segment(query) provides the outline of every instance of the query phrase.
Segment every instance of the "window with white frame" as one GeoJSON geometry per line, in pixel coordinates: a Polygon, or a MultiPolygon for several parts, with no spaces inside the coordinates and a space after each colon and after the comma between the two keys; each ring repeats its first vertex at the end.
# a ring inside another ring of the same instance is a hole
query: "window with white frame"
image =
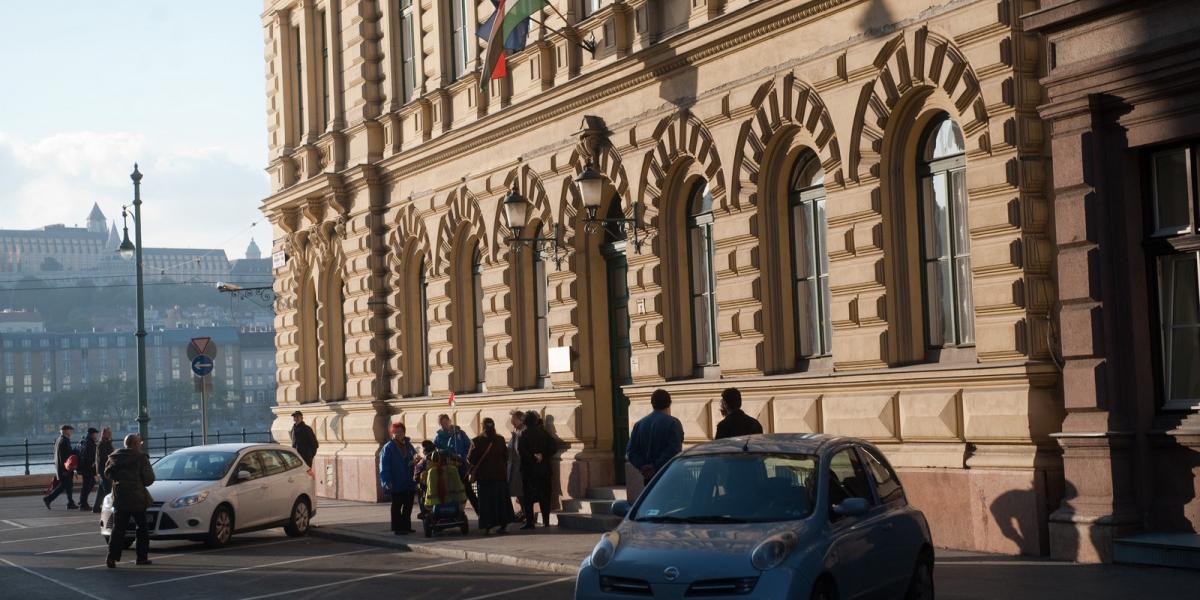
{"type": "Polygon", "coordinates": [[[327,11],[318,11],[317,16],[319,28],[318,32],[320,37],[319,41],[321,68],[319,76],[322,93],[322,101],[320,119],[322,125],[327,126],[331,116],[330,103],[330,80],[329,76],[330,62],[329,31],[327,11]]]}
{"type": "Polygon", "coordinates": [[[699,179],[693,187],[688,206],[687,231],[693,338],[694,364],[698,367],[716,365],[718,344],[716,326],[715,274],[713,264],[714,250],[713,227],[713,199],[708,183],[699,179]]]}
{"type": "Polygon", "coordinates": [[[1155,271],[1163,405],[1166,409],[1187,409],[1200,407],[1200,255],[1200,238],[1197,227],[1197,145],[1172,148],[1152,153],[1148,159],[1149,237],[1146,247],[1155,271]]]}
{"type": "Polygon", "coordinates": [[[400,61],[400,73],[402,97],[403,102],[407,103],[413,99],[416,75],[415,45],[416,35],[414,27],[413,0],[399,0],[398,40],[400,61]]]}
{"type": "Polygon", "coordinates": [[[967,196],[965,180],[965,147],[962,132],[948,115],[943,114],[934,120],[928,128],[922,141],[918,173],[920,179],[921,215],[921,249],[925,295],[926,331],[928,346],[936,348],[974,345],[973,308],[969,229],[967,223],[967,196]]]}
{"type": "Polygon", "coordinates": [[[447,0],[449,17],[448,21],[450,50],[449,54],[450,60],[451,79],[456,80],[465,75],[470,61],[470,48],[472,31],[468,31],[467,22],[467,0],[447,0]]]}
{"type": "Polygon", "coordinates": [[[798,357],[808,359],[826,356],[831,353],[832,328],[830,312],[831,300],[827,243],[826,195],[823,183],[824,170],[817,155],[811,151],[806,151],[796,160],[789,184],[790,232],[793,264],[794,314],[796,321],[796,347],[798,357]]]}

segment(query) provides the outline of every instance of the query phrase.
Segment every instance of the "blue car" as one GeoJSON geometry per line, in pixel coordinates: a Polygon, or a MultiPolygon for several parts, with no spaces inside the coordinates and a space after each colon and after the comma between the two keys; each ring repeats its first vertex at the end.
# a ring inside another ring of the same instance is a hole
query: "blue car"
{"type": "Polygon", "coordinates": [[[879,598],[933,599],[934,551],[926,518],[908,503],[897,475],[877,447],[858,439],[812,434],[775,434],[731,438],[698,445],[680,454],[658,473],[632,506],[625,502],[614,503],[613,513],[625,518],[616,529],[605,534],[581,566],[576,585],[576,600],[645,598],[842,599],[879,598]]]}

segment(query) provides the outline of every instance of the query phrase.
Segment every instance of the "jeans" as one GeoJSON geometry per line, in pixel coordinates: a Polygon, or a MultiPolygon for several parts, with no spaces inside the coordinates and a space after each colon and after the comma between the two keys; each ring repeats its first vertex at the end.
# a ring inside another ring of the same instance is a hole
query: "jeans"
{"type": "Polygon", "coordinates": [[[415,490],[404,490],[402,491],[393,491],[391,494],[391,528],[393,532],[405,532],[412,531],[411,517],[413,508],[415,490]]]}
{"type": "Polygon", "coordinates": [[[136,511],[116,510],[113,517],[113,525],[109,542],[108,557],[114,561],[120,562],[128,524],[132,518],[136,529],[136,556],[138,561],[148,560],[149,542],[149,533],[147,527],[146,510],[136,511]]]}
{"type": "Polygon", "coordinates": [[[68,506],[75,505],[73,490],[73,482],[74,472],[58,473],[59,484],[44,498],[47,503],[51,503],[60,495],[65,492],[68,499],[68,506]]]}
{"type": "MultiPolygon", "coordinates": [[[[95,485],[96,479],[96,475],[89,473],[81,473],[82,483],[81,482],[80,501],[80,506],[88,506],[88,498],[95,485]]],[[[97,504],[99,504],[100,499],[97,497],[97,504]]]]}

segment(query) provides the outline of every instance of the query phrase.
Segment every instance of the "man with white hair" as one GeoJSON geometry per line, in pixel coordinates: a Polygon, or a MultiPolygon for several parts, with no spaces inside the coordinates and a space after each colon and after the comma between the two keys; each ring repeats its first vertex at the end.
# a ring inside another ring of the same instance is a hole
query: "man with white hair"
{"type": "Polygon", "coordinates": [[[121,557],[128,523],[132,519],[136,528],[136,565],[148,565],[149,535],[146,520],[146,512],[153,501],[147,489],[156,479],[147,455],[140,451],[141,439],[135,434],[129,434],[124,439],[124,447],[112,453],[104,469],[104,476],[111,482],[114,512],[106,564],[108,568],[115,568],[121,557]]]}

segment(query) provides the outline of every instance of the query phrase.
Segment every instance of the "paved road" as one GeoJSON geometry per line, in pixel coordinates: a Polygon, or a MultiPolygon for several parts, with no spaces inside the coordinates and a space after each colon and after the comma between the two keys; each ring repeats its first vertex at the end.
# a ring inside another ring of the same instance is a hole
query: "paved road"
{"type": "Polygon", "coordinates": [[[574,580],[560,575],[436,557],[313,538],[288,538],[279,530],[240,535],[226,548],[211,550],[192,542],[152,542],[151,566],[134,567],[132,550],[122,557],[126,561],[115,570],[105,568],[103,543],[93,516],[59,510],[31,518],[28,510],[9,509],[10,501],[0,502],[0,597],[32,599],[89,598],[93,600],[127,598],[216,599],[303,598],[388,598],[397,597],[445,600],[513,599],[535,594],[541,600],[571,599],[574,580]]]}

